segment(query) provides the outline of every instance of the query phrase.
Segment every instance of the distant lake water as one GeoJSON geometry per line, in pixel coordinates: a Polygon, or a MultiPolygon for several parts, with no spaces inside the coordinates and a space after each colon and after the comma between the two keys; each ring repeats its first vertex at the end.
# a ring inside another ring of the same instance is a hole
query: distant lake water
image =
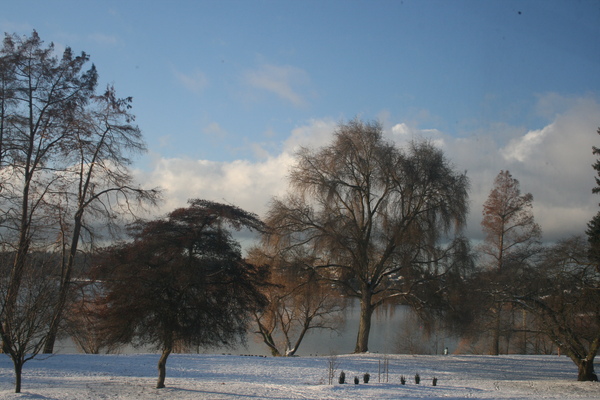
{"type": "MultiPolygon", "coordinates": [[[[380,309],[376,311],[373,316],[369,341],[369,352],[386,354],[397,353],[417,353],[442,354],[445,347],[452,347],[456,345],[456,339],[440,334],[431,336],[427,338],[422,328],[406,306],[397,306],[380,309]]],[[[346,314],[346,321],[339,333],[323,330],[312,330],[306,335],[297,352],[296,356],[343,354],[353,353],[355,347],[358,330],[360,308],[357,302],[348,307],[346,314]]],[[[266,345],[259,341],[258,335],[248,334],[246,346],[238,346],[234,348],[215,348],[199,349],[200,353],[217,353],[271,356],[270,352],[266,345]]],[[[57,353],[77,353],[77,349],[70,339],[63,339],[57,345],[55,349],[57,353]]],[[[119,353],[145,353],[155,351],[148,348],[134,348],[129,345],[120,349],[119,353]]]]}

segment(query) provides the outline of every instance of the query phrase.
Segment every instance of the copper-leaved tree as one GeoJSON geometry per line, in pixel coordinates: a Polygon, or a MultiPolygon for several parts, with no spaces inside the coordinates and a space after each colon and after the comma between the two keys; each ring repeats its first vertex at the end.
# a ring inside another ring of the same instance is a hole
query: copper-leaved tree
{"type": "Polygon", "coordinates": [[[266,286],[263,292],[269,301],[268,307],[254,314],[257,329],[255,333],[269,349],[273,356],[294,356],[308,333],[317,330],[328,330],[332,332],[337,332],[344,322],[344,304],[337,291],[332,288],[329,282],[320,279],[313,269],[302,267],[307,264],[306,255],[296,254],[289,263],[277,255],[266,255],[261,248],[254,248],[250,253],[249,258],[251,262],[270,266],[270,285],[266,286]]]}
{"type": "Polygon", "coordinates": [[[504,280],[518,277],[518,272],[534,255],[538,254],[540,249],[541,229],[534,219],[533,210],[533,197],[530,193],[521,194],[519,181],[512,176],[509,171],[500,171],[494,181],[494,185],[483,207],[483,218],[481,223],[485,237],[480,249],[484,256],[483,261],[487,280],[489,284],[488,290],[489,310],[491,314],[491,328],[492,336],[490,354],[498,355],[500,351],[500,339],[502,331],[511,331],[510,326],[503,329],[502,317],[503,313],[503,304],[506,293],[503,292],[504,280]]]}

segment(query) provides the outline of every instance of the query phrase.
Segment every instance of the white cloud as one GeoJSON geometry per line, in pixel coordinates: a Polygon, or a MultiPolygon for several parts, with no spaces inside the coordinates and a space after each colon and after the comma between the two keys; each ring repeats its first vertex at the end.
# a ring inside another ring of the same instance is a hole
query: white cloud
{"type": "Polygon", "coordinates": [[[542,142],[545,136],[549,134],[553,129],[552,124],[539,130],[530,131],[520,138],[512,139],[505,148],[501,149],[500,151],[505,160],[509,161],[514,161],[525,162],[542,142]]]}
{"type": "Polygon", "coordinates": [[[445,144],[442,132],[436,129],[420,129],[415,126],[409,125],[403,122],[393,125],[388,135],[392,140],[400,145],[415,140],[429,140],[439,147],[444,147],[445,144]]]}
{"type": "Polygon", "coordinates": [[[398,136],[403,139],[408,137],[412,137],[414,135],[415,131],[415,130],[411,128],[405,123],[399,123],[395,125],[391,128],[391,129],[393,136],[398,136]]]}
{"type": "MultiPolygon", "coordinates": [[[[561,113],[555,115],[552,121],[539,129],[523,132],[520,137],[514,138],[514,128],[506,126],[506,135],[512,138],[505,147],[497,146],[505,141],[502,130],[496,130],[491,134],[484,134],[458,139],[448,138],[447,154],[459,168],[467,170],[472,183],[471,198],[471,214],[469,220],[469,236],[477,236],[481,234],[480,226],[482,206],[492,188],[493,180],[500,170],[509,170],[515,178],[519,180],[522,193],[532,193],[534,197],[533,209],[536,219],[541,226],[546,240],[553,240],[573,234],[583,234],[586,224],[598,210],[599,198],[591,193],[595,172],[590,166],[595,160],[590,149],[600,143],[596,130],[600,124],[600,105],[594,98],[581,98],[561,113]]],[[[543,96],[539,101],[547,103],[543,96]]]]}
{"type": "MultiPolygon", "coordinates": [[[[471,212],[468,219],[467,236],[476,239],[481,238],[481,210],[499,170],[508,170],[520,181],[522,193],[532,193],[534,197],[534,213],[543,230],[545,240],[554,240],[574,234],[583,234],[586,224],[598,210],[599,197],[591,194],[595,173],[591,166],[595,159],[591,152],[592,145],[600,143],[596,130],[600,124],[600,105],[593,98],[582,98],[539,129],[521,133],[520,137],[514,138],[515,127],[496,125],[490,131],[457,138],[434,129],[409,128],[403,122],[395,125],[385,133],[401,147],[411,138],[402,137],[406,131],[418,138],[428,139],[440,146],[458,171],[466,171],[472,183],[470,194],[471,212]],[[497,143],[506,143],[505,135],[513,139],[503,147],[497,143]]],[[[287,188],[287,175],[293,162],[293,155],[300,146],[321,147],[330,142],[338,122],[323,118],[295,128],[276,154],[269,153],[257,143],[255,148],[262,154],[260,161],[253,162],[242,160],[220,163],[203,160],[157,158],[153,170],[140,176],[140,180],[148,187],[161,186],[166,189],[166,202],[161,212],[185,205],[188,198],[201,198],[229,202],[263,216],[272,197],[283,195],[287,188]]]]}
{"type": "Polygon", "coordinates": [[[551,241],[574,234],[583,234],[587,223],[598,210],[599,197],[592,194],[591,190],[595,185],[594,178],[595,172],[590,165],[596,160],[590,151],[593,145],[600,146],[600,138],[596,133],[600,120],[600,105],[593,97],[562,98],[554,93],[539,97],[536,109],[539,115],[550,118],[545,126],[528,131],[502,123],[493,123],[488,130],[457,138],[434,129],[420,129],[413,124],[404,122],[393,125],[387,135],[401,147],[414,138],[430,140],[442,149],[458,171],[466,171],[471,181],[470,202],[471,206],[466,235],[472,238],[481,238],[482,206],[489,194],[495,177],[502,170],[508,170],[519,180],[522,193],[532,193],[534,197],[534,216],[543,229],[544,238],[551,241]]]}
{"type": "Polygon", "coordinates": [[[305,147],[318,148],[326,145],[332,140],[334,132],[338,124],[330,119],[316,119],[309,121],[308,125],[298,127],[292,130],[290,137],[284,142],[283,152],[286,153],[292,154],[299,150],[300,147],[305,147]]]}
{"type": "Polygon", "coordinates": [[[194,198],[201,198],[221,202],[230,203],[263,216],[272,197],[284,194],[286,186],[286,176],[293,159],[288,153],[283,153],[277,157],[271,157],[263,161],[254,163],[243,160],[237,160],[230,162],[218,162],[178,158],[157,158],[151,171],[147,172],[137,171],[138,179],[146,187],[160,186],[164,191],[164,201],[159,212],[164,214],[178,207],[186,206],[187,200],[194,198]]]}
{"type": "Polygon", "coordinates": [[[200,93],[206,88],[208,84],[208,80],[205,74],[201,71],[197,70],[190,74],[186,74],[174,69],[174,74],[178,81],[187,89],[195,93],[200,93]]]}
{"type": "Polygon", "coordinates": [[[307,73],[302,69],[288,65],[280,66],[269,64],[264,64],[254,71],[247,71],[244,75],[244,82],[252,87],[270,92],[291,103],[295,106],[303,106],[308,103],[304,96],[300,94],[299,88],[308,84],[310,80],[307,73]]]}
{"type": "Polygon", "coordinates": [[[313,120],[307,125],[294,129],[279,154],[272,155],[262,152],[263,159],[256,162],[237,160],[229,162],[216,162],[205,160],[155,157],[152,170],[147,172],[137,171],[138,179],[144,187],[163,187],[165,200],[161,207],[160,214],[186,205],[189,198],[200,198],[222,202],[228,202],[264,217],[269,202],[275,196],[283,196],[287,188],[287,175],[293,162],[293,155],[300,146],[311,146],[320,147],[331,140],[331,134],[337,125],[330,120],[313,120]]]}

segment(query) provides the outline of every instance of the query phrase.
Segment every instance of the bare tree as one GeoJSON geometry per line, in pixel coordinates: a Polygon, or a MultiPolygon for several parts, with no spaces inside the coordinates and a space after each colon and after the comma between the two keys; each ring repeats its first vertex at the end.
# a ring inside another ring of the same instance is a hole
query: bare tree
{"type": "Polygon", "coordinates": [[[512,331],[512,318],[505,318],[503,311],[511,312],[504,309],[502,300],[504,296],[503,289],[507,280],[515,275],[515,269],[521,267],[532,257],[538,253],[540,248],[541,230],[539,226],[535,221],[532,209],[533,196],[529,193],[521,195],[519,181],[511,176],[510,171],[501,171],[495,179],[493,187],[483,207],[483,219],[481,223],[485,237],[484,242],[480,247],[480,251],[484,254],[483,265],[488,271],[484,272],[489,298],[489,310],[492,316],[491,325],[492,337],[490,354],[498,355],[500,351],[500,339],[502,331],[508,336],[512,331]]]}
{"type": "Polygon", "coordinates": [[[270,284],[264,288],[264,293],[269,301],[269,305],[263,310],[254,314],[258,330],[256,332],[271,351],[273,356],[294,356],[298,350],[306,334],[314,330],[328,330],[335,332],[340,328],[344,321],[343,314],[344,306],[338,292],[326,281],[319,281],[317,276],[312,269],[301,266],[305,259],[295,258],[292,263],[275,257],[268,257],[260,249],[256,248],[250,252],[250,259],[252,263],[266,264],[270,265],[271,275],[270,284]]]}
{"type": "Polygon", "coordinates": [[[107,231],[118,221],[123,221],[124,217],[133,215],[147,205],[154,205],[159,195],[158,189],[146,190],[138,187],[134,184],[128,166],[132,164],[130,156],[146,151],[139,127],[131,124],[135,117],[128,112],[132,98],[118,99],[113,87],[108,87],[104,95],[92,97],[91,106],[87,107],[70,122],[71,135],[63,146],[63,158],[69,163],[69,168],[61,176],[62,184],[52,193],[60,204],[61,238],[60,245],[61,261],[59,294],[43,353],[52,353],[63,311],[68,297],[74,265],[80,242],[83,238],[89,250],[97,231],[91,224],[97,226],[102,223],[107,231]]]}
{"type": "MultiPolygon", "coordinates": [[[[20,394],[22,383],[22,372],[24,364],[38,354],[44,342],[44,328],[48,325],[53,305],[56,300],[56,292],[54,283],[46,277],[52,274],[56,261],[51,253],[44,252],[35,252],[30,254],[22,270],[20,288],[15,304],[11,308],[11,318],[4,321],[3,331],[11,334],[3,336],[2,351],[10,357],[13,363],[15,375],[15,392],[20,394]]],[[[15,258],[11,252],[5,252],[2,256],[0,286],[0,293],[5,297],[10,287],[10,264],[4,262],[15,258]]]]}
{"type": "Polygon", "coordinates": [[[578,381],[594,381],[598,379],[594,371],[594,360],[600,348],[600,276],[595,264],[589,260],[589,246],[583,237],[574,237],[560,242],[545,251],[539,264],[527,270],[525,277],[514,282],[520,293],[512,296],[513,303],[533,314],[537,317],[537,329],[546,335],[566,354],[571,358],[578,368],[578,381]]]}
{"type": "MultiPolygon", "coordinates": [[[[46,251],[48,244],[53,242],[55,233],[53,220],[54,208],[47,195],[56,182],[57,175],[65,168],[59,156],[61,143],[68,134],[67,121],[78,106],[85,105],[95,86],[97,76],[94,66],[84,73],[83,66],[88,60],[87,55],[74,56],[69,47],[65,50],[61,59],[56,58],[52,44],[45,48],[35,31],[30,38],[6,35],[0,54],[2,85],[2,152],[0,206],[2,229],[2,241],[5,247],[11,249],[13,260],[2,301],[0,332],[5,349],[22,349],[19,325],[23,323],[20,316],[27,315],[38,322],[38,317],[33,311],[24,313],[20,300],[27,288],[22,285],[28,266],[34,265],[30,259],[35,251],[46,251]]],[[[16,369],[23,360],[19,355],[21,350],[9,351],[16,369]]],[[[37,332],[28,337],[29,342],[34,339],[44,340],[37,332]]],[[[39,351],[40,347],[38,343],[28,350],[39,351]]],[[[43,329],[43,324],[36,323],[29,326],[43,329]]],[[[20,391],[20,381],[16,389],[20,391]]]]}
{"type": "Polygon", "coordinates": [[[315,256],[310,266],[321,278],[336,284],[349,296],[359,299],[361,305],[360,320],[355,352],[367,352],[373,311],[385,302],[394,301],[423,306],[426,301],[422,288],[446,272],[440,262],[454,250],[453,242],[446,248],[438,247],[438,242],[444,235],[460,231],[467,213],[467,192],[469,184],[466,176],[455,172],[439,149],[427,142],[412,143],[405,152],[382,139],[382,127],[377,123],[365,123],[356,119],[346,124],[340,124],[330,145],[318,150],[302,149],[297,154],[298,161],[291,171],[290,179],[291,189],[286,198],[273,200],[266,222],[274,230],[267,242],[283,253],[302,251],[315,256]]]}
{"type": "Polygon", "coordinates": [[[9,97],[4,101],[12,106],[3,111],[3,144],[7,149],[6,163],[2,167],[3,192],[2,205],[5,240],[14,238],[15,258],[11,272],[11,278],[4,304],[5,315],[9,316],[17,297],[28,252],[36,233],[41,237],[48,234],[44,227],[48,225],[47,202],[43,199],[55,182],[53,171],[63,170],[59,157],[60,143],[67,134],[65,129],[66,120],[78,105],[85,104],[96,82],[96,73],[94,68],[82,74],[82,68],[88,57],[84,54],[74,57],[70,49],[66,49],[61,61],[54,57],[52,45],[44,49],[35,31],[31,37],[23,39],[6,35],[1,53],[3,67],[9,69],[8,79],[12,90],[3,92],[9,97]]]}
{"type": "Polygon", "coordinates": [[[133,116],[129,113],[130,99],[118,99],[111,87],[101,96],[95,96],[97,74],[94,66],[83,70],[90,57],[83,53],[77,57],[69,47],[58,58],[51,43],[46,48],[35,31],[30,38],[6,34],[0,54],[0,141],[0,243],[12,256],[9,278],[0,305],[0,336],[7,347],[13,346],[17,333],[15,319],[24,287],[22,282],[29,266],[37,265],[30,260],[34,253],[53,253],[54,268],[45,268],[54,291],[51,316],[46,325],[35,324],[46,333],[33,335],[40,342],[34,347],[37,352],[46,344],[46,350],[51,352],[68,296],[75,258],[82,238],[88,246],[95,231],[91,224],[107,226],[117,221],[118,217],[131,212],[140,204],[153,204],[159,193],[134,187],[128,168],[131,162],[129,155],[144,150],[139,129],[132,124],[133,116]]]}
{"type": "Polygon", "coordinates": [[[339,369],[340,362],[338,359],[336,354],[332,353],[327,359],[327,375],[328,385],[332,385],[334,382],[335,377],[338,367],[339,369]]]}

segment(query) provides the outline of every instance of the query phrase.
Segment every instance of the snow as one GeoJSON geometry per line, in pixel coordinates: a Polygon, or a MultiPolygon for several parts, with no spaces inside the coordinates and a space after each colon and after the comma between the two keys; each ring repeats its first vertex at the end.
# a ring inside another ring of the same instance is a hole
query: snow
{"type": "Polygon", "coordinates": [[[600,399],[600,382],[576,382],[576,367],[567,357],[549,356],[482,356],[470,355],[424,356],[370,354],[337,356],[338,367],[334,385],[327,385],[327,375],[330,356],[284,358],[198,354],[173,354],[168,358],[166,388],[155,389],[157,374],[156,364],[160,355],[153,354],[103,355],[62,354],[30,361],[24,366],[22,394],[14,394],[14,376],[10,359],[4,355],[0,356],[0,399],[260,399],[429,399],[433,398],[522,399],[600,399]],[[389,367],[388,381],[379,381],[379,364],[384,365],[387,358],[389,367]],[[346,372],[346,385],[337,384],[337,378],[342,370],[346,372]],[[372,376],[370,382],[364,385],[362,377],[366,371],[372,376]],[[416,385],[413,378],[417,372],[421,377],[421,385],[416,385]],[[406,385],[400,385],[400,375],[407,377],[406,385]],[[353,384],[355,375],[360,378],[360,385],[353,384]],[[438,378],[437,386],[432,386],[433,376],[438,378]]]}

